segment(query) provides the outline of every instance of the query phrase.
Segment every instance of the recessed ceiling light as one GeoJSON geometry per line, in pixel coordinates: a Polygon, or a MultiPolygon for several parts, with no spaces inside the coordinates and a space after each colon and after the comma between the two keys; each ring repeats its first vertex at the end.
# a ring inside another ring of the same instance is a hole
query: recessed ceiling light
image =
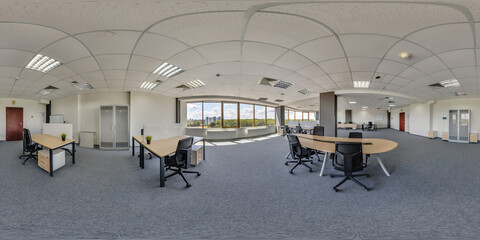
{"type": "Polygon", "coordinates": [[[159,75],[169,78],[173,77],[183,72],[183,69],[180,68],[174,65],[167,62],[165,62],[159,66],[153,73],[159,75]]]}
{"type": "Polygon", "coordinates": [[[445,80],[440,82],[440,86],[441,85],[446,88],[456,87],[460,87],[460,83],[455,79],[451,79],[449,80],[445,80]]]}
{"type": "Polygon", "coordinates": [[[349,104],[356,104],[356,101],[349,101],[349,104]]]}
{"type": "Polygon", "coordinates": [[[304,95],[307,95],[312,93],[312,91],[306,88],[303,89],[298,91],[300,93],[304,95]]]}
{"type": "Polygon", "coordinates": [[[193,89],[205,86],[205,84],[200,80],[199,79],[189,82],[185,83],[185,85],[192,89],[193,89]]]}
{"type": "Polygon", "coordinates": [[[408,59],[412,56],[411,53],[407,52],[401,52],[399,55],[400,57],[404,59],[408,59]]]}
{"type": "Polygon", "coordinates": [[[362,106],[363,109],[367,109],[369,107],[367,106],[362,106]]]}
{"type": "Polygon", "coordinates": [[[354,85],[354,88],[368,88],[370,84],[370,81],[353,81],[354,85]]]}
{"type": "Polygon", "coordinates": [[[54,59],[47,56],[44,56],[40,54],[38,54],[27,64],[26,68],[29,69],[40,71],[45,73],[61,65],[62,63],[54,59]]]}
{"type": "Polygon", "coordinates": [[[38,94],[45,95],[47,95],[51,93],[51,92],[44,89],[43,89],[39,91],[38,94]]]}
{"type": "Polygon", "coordinates": [[[389,104],[390,107],[394,107],[396,105],[392,104],[389,104]]]}
{"type": "Polygon", "coordinates": [[[82,90],[93,89],[93,87],[87,82],[83,82],[85,83],[75,83],[74,85],[78,90],[82,90]]]}
{"type": "Polygon", "coordinates": [[[140,87],[142,89],[152,90],[159,85],[157,82],[153,83],[152,82],[144,81],[140,87]]]}

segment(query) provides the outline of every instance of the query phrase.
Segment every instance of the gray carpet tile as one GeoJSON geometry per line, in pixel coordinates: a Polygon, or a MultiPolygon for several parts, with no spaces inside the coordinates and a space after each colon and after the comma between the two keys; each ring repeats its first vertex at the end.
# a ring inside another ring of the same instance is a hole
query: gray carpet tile
{"type": "MultiPolygon", "coordinates": [[[[288,173],[291,167],[283,164],[289,146],[283,137],[266,138],[259,141],[217,142],[207,148],[207,159],[194,169],[203,173],[199,178],[193,173],[186,177],[192,185],[188,190],[179,175],[167,180],[165,188],[159,188],[159,159],[146,160],[143,171],[138,166],[138,159],[126,151],[102,151],[94,149],[78,148],[77,163],[73,166],[69,155],[66,166],[57,171],[52,179],[31,160],[24,166],[17,157],[21,150],[21,142],[0,142],[1,161],[0,176],[0,239],[477,239],[480,234],[480,145],[449,143],[437,139],[433,140],[393,130],[381,130],[373,132],[364,132],[364,137],[386,138],[399,142],[399,148],[382,155],[382,160],[393,176],[387,177],[373,158],[365,172],[373,175],[369,178],[360,177],[360,181],[374,189],[368,193],[352,182],[345,183],[338,194],[331,189],[341,178],[318,177],[321,163],[315,163],[313,174],[300,165],[293,175],[288,173]]],[[[329,161],[325,173],[336,173],[329,161]]],[[[349,131],[340,131],[339,136],[346,136],[349,131]]]]}

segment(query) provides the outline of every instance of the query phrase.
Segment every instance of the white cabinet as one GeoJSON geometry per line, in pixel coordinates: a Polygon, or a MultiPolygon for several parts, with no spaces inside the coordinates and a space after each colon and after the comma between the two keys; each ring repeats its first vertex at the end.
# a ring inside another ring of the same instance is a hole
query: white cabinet
{"type": "Polygon", "coordinates": [[[129,150],[129,119],[128,106],[101,106],[99,116],[100,120],[99,127],[99,148],[103,150],[129,150]]]}

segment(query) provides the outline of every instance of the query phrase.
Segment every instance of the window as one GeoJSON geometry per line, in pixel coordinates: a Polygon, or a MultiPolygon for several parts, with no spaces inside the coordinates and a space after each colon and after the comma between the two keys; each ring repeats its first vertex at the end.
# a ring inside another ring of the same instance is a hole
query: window
{"type": "Polygon", "coordinates": [[[316,119],[316,115],[315,117],[316,113],[314,112],[310,112],[309,115],[309,120],[311,121],[315,121],[316,119]]]}
{"type": "Polygon", "coordinates": [[[238,127],[238,103],[223,103],[223,127],[238,127]]]}
{"type": "Polygon", "coordinates": [[[303,114],[302,119],[304,121],[308,121],[309,118],[308,117],[309,113],[307,112],[303,112],[302,116],[303,114]]]}
{"type": "Polygon", "coordinates": [[[200,128],[202,127],[203,121],[202,123],[203,115],[202,117],[203,111],[202,107],[202,102],[197,102],[193,103],[187,103],[187,127],[200,128]]]}
{"type": "Polygon", "coordinates": [[[241,102],[240,107],[240,127],[250,127],[254,126],[253,123],[253,105],[249,104],[242,104],[241,102]]]}
{"type": "Polygon", "coordinates": [[[289,121],[294,121],[295,119],[295,112],[291,110],[289,110],[289,121]]]}
{"type": "Polygon", "coordinates": [[[271,107],[267,107],[267,126],[277,125],[276,124],[276,119],[275,112],[275,108],[271,107]]]}
{"type": "Polygon", "coordinates": [[[265,126],[266,124],[266,119],[265,110],[266,106],[259,105],[255,105],[255,126],[265,126]]]}
{"type": "Polygon", "coordinates": [[[285,110],[285,116],[284,114],[285,122],[284,124],[287,124],[289,120],[289,111],[287,110],[285,110]]]}
{"type": "Polygon", "coordinates": [[[297,121],[301,121],[302,119],[302,112],[295,112],[295,120],[297,121]]]}
{"type": "Polygon", "coordinates": [[[221,104],[218,102],[205,102],[204,105],[204,114],[205,127],[208,128],[220,128],[221,126],[221,104]]]}

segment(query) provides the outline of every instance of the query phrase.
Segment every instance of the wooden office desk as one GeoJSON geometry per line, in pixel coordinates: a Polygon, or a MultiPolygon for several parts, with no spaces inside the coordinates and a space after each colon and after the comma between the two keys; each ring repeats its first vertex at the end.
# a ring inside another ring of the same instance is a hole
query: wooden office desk
{"type": "MultiPolygon", "coordinates": [[[[170,155],[176,152],[177,145],[179,140],[189,137],[190,136],[183,135],[165,139],[151,141],[150,145],[145,141],[143,135],[139,135],[132,137],[132,156],[135,156],[135,150],[134,152],[135,145],[135,141],[139,143],[140,147],[140,157],[139,164],[142,169],[144,169],[144,148],[148,149],[152,154],[159,158],[160,162],[160,187],[165,187],[165,157],[170,155]]],[[[205,160],[205,139],[202,137],[194,137],[193,144],[198,142],[203,141],[203,160],[205,160]]]]}
{"type": "Polygon", "coordinates": [[[50,176],[53,177],[53,151],[59,148],[61,148],[70,144],[72,145],[72,163],[75,164],[75,140],[71,139],[66,139],[66,141],[61,141],[63,140],[59,137],[55,137],[50,135],[42,134],[33,134],[32,137],[32,141],[44,147],[49,149],[50,172],[50,176]]]}
{"type": "Polygon", "coordinates": [[[331,153],[335,153],[335,142],[362,142],[362,150],[363,154],[368,154],[376,156],[377,161],[386,175],[390,177],[390,174],[385,167],[378,154],[393,150],[399,145],[396,142],[384,139],[366,138],[358,139],[360,138],[352,138],[332,137],[320,136],[301,134],[294,134],[297,135],[301,145],[308,148],[325,152],[324,158],[319,176],[323,176],[323,174],[327,160],[328,160],[331,153]]]}

